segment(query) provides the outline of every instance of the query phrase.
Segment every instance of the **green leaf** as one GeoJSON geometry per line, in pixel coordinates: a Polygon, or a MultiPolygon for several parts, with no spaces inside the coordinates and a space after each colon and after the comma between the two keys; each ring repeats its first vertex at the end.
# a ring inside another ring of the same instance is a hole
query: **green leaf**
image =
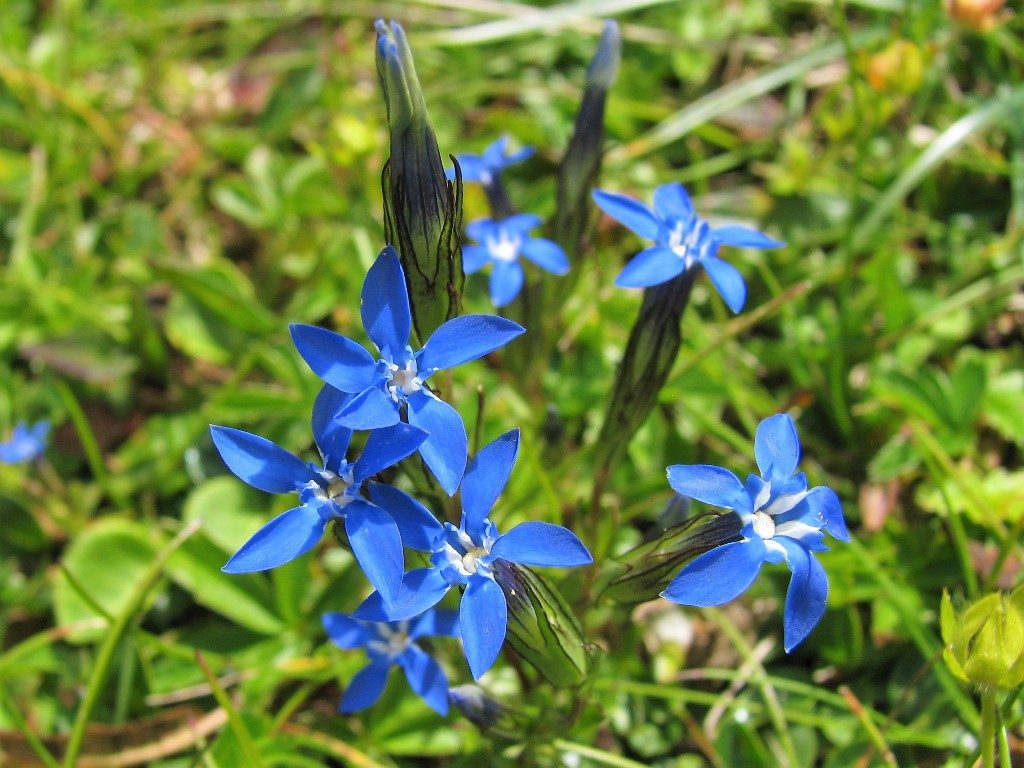
{"type": "Polygon", "coordinates": [[[232,476],[221,476],[209,480],[198,487],[189,495],[182,512],[184,521],[202,520],[203,534],[228,554],[232,553],[269,519],[267,512],[269,497],[256,491],[232,476]]]}

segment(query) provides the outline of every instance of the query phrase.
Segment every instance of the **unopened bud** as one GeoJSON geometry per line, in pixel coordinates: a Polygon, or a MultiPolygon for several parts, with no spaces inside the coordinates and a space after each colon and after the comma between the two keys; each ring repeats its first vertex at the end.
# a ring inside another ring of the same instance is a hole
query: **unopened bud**
{"type": "Polygon", "coordinates": [[[1012,689],[1024,684],[1024,585],[1008,595],[994,593],[984,596],[958,613],[954,609],[948,594],[944,592],[940,612],[941,629],[944,645],[944,659],[954,674],[960,679],[983,688],[1012,689]]]}

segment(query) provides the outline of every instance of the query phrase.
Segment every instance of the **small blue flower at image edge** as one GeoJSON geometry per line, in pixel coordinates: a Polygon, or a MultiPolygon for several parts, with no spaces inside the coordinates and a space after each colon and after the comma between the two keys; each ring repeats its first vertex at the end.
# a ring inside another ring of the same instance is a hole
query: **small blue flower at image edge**
{"type": "MultiPolygon", "coordinates": [[[[245,573],[277,567],[308,551],[320,540],[330,519],[343,519],[352,551],[368,579],[390,601],[398,595],[404,569],[403,548],[399,529],[387,510],[359,495],[365,480],[414,453],[426,438],[426,433],[412,425],[398,424],[371,433],[358,460],[349,463],[345,456],[353,431],[336,423],[335,414],[352,397],[329,386],[324,386],[313,405],[312,432],[323,461],[322,468],[305,461],[264,438],[240,430],[211,425],[212,439],[227,467],[249,485],[269,493],[298,492],[300,505],[281,514],[259,529],[229,560],[222,570],[229,573],[245,573]]],[[[405,495],[396,489],[394,496],[405,495]]]]}
{"type": "MultiPolygon", "coordinates": [[[[504,135],[484,149],[481,155],[464,154],[460,153],[456,157],[463,181],[480,183],[487,187],[499,178],[502,171],[509,166],[525,161],[535,153],[532,147],[524,147],[513,153],[507,154],[509,139],[508,135],[504,135]]],[[[454,167],[446,169],[447,180],[454,180],[455,176],[454,167]]]]}
{"type": "Polygon", "coordinates": [[[748,227],[733,225],[713,227],[695,212],[689,196],[682,184],[672,183],[657,187],[654,193],[652,209],[629,197],[601,190],[593,190],[593,200],[603,211],[643,238],[655,241],[655,245],[638,252],[614,281],[621,287],[647,288],[667,281],[696,266],[702,267],[725,302],[733,312],[739,312],[745,303],[746,287],[741,275],[734,267],[716,256],[721,245],[761,249],[781,248],[784,244],[748,227]]]}
{"type": "Polygon", "coordinates": [[[30,427],[27,423],[22,422],[15,425],[8,440],[0,444],[0,463],[14,464],[30,461],[38,457],[45,451],[50,428],[49,421],[39,421],[30,427]]]}
{"type": "Polygon", "coordinates": [[[327,613],[322,618],[324,628],[333,643],[343,649],[365,648],[370,663],[356,674],[346,689],[338,707],[340,713],[354,713],[372,706],[384,691],[391,667],[398,666],[402,669],[410,686],[428,705],[442,716],[447,714],[449,706],[447,679],[440,665],[416,644],[416,640],[431,636],[457,637],[459,633],[457,613],[449,610],[429,610],[414,618],[393,622],[375,622],[359,620],[342,613],[327,613]]]}
{"type": "Polygon", "coordinates": [[[462,418],[455,409],[424,386],[431,375],[481,357],[501,347],[525,331],[518,323],[493,315],[465,315],[452,318],[436,329],[420,350],[414,353],[410,345],[411,311],[403,269],[393,246],[387,246],[379,255],[365,277],[361,297],[361,313],[364,329],[381,354],[377,360],[360,344],[337,333],[315,326],[292,324],[291,331],[296,348],[314,373],[337,389],[355,396],[336,413],[340,424],[350,429],[371,430],[392,426],[404,420],[428,433],[418,452],[447,494],[454,495],[467,463],[468,440],[462,418]]]}
{"type": "Polygon", "coordinates": [[[569,261],[562,248],[551,240],[530,237],[528,232],[541,224],[541,218],[531,214],[517,214],[501,220],[481,219],[470,223],[467,227],[467,234],[479,243],[463,247],[463,264],[466,274],[476,273],[490,262],[493,266],[490,278],[490,296],[495,307],[502,307],[510,303],[519,293],[524,281],[524,273],[520,261],[521,255],[538,266],[556,275],[565,275],[569,269],[569,261]]]}
{"type": "Polygon", "coordinates": [[[518,452],[519,430],[514,428],[478,451],[466,472],[461,485],[462,518],[458,529],[450,523],[440,524],[417,500],[392,498],[395,488],[378,484],[371,487],[370,496],[393,511],[407,547],[431,553],[432,567],[412,570],[405,575],[401,596],[388,608],[374,592],[353,614],[358,618],[377,621],[394,620],[415,616],[439,602],[453,586],[464,588],[460,606],[460,625],[465,653],[473,678],[478,679],[495,663],[507,630],[507,602],[502,588],[495,579],[494,565],[499,559],[525,566],[576,567],[592,564],[593,558],[574,533],[559,525],[536,521],[519,523],[502,536],[487,516],[507,483],[518,452]]]}
{"type": "Polygon", "coordinates": [[[726,543],[696,558],[682,569],[662,594],[666,599],[684,605],[703,607],[722,605],[739,596],[754,582],[763,563],[786,563],[792,572],[784,610],[784,646],[788,653],[807,637],[825,612],[828,590],[826,573],[812,552],[825,551],[823,531],[844,542],[850,539],[837,494],[825,485],[808,489],[804,473],[794,474],[800,458],[800,445],[795,426],[787,414],[778,414],[761,421],[755,433],[755,458],[761,476],[750,475],[744,485],[730,470],[710,465],[675,465],[667,468],[670,486],[680,494],[711,505],[733,510],[742,519],[742,541],[726,543]]]}

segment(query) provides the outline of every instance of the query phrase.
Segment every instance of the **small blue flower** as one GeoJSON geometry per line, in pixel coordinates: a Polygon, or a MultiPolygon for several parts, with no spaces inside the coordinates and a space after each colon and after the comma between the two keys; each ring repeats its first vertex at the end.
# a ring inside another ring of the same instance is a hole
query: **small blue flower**
{"type": "Polygon", "coordinates": [[[561,247],[547,239],[529,237],[529,231],[541,224],[541,218],[531,214],[517,214],[501,220],[483,219],[472,222],[466,227],[469,235],[480,244],[465,246],[463,250],[463,264],[466,274],[475,273],[490,261],[493,265],[490,280],[490,295],[495,307],[503,307],[512,301],[518,294],[523,284],[524,274],[518,259],[523,256],[544,269],[557,275],[565,275],[569,269],[569,261],[561,247]]]}
{"type": "Polygon", "coordinates": [[[9,464],[25,462],[35,459],[45,451],[50,425],[48,421],[39,421],[30,427],[24,422],[15,425],[8,441],[0,443],[0,462],[9,464]]]}
{"type": "Polygon", "coordinates": [[[342,613],[328,613],[323,616],[323,625],[332,642],[343,649],[365,648],[371,663],[356,674],[346,690],[338,708],[343,713],[357,712],[373,705],[384,691],[392,665],[401,667],[411,687],[428,705],[442,716],[447,714],[449,708],[447,679],[440,665],[416,644],[417,639],[429,636],[458,636],[458,617],[454,611],[430,610],[413,619],[394,622],[372,622],[359,620],[342,613]]]}
{"type": "MultiPolygon", "coordinates": [[[[352,397],[325,385],[313,407],[312,430],[323,461],[322,467],[306,462],[268,440],[240,430],[211,425],[212,438],[226,465],[235,475],[253,487],[271,493],[297,492],[301,504],[281,514],[262,527],[229,559],[223,570],[229,573],[244,573],[275,568],[310,550],[320,539],[329,520],[343,518],[352,551],[370,581],[390,603],[400,590],[404,567],[403,548],[399,530],[384,504],[371,503],[360,495],[365,480],[417,451],[427,434],[414,426],[399,424],[372,432],[359,459],[350,463],[345,456],[353,431],[338,424],[333,416],[352,397]]],[[[403,492],[393,489],[393,496],[404,496],[403,492]]]]}
{"type": "Polygon", "coordinates": [[[336,415],[341,425],[350,429],[369,430],[395,425],[404,420],[426,432],[428,437],[419,447],[420,455],[449,496],[455,493],[466,465],[469,442],[460,414],[424,386],[428,378],[437,371],[449,369],[488,354],[523,333],[525,329],[513,321],[491,315],[465,315],[448,320],[435,330],[421,349],[414,353],[409,345],[411,322],[409,299],[403,270],[394,247],[386,246],[368,271],[362,288],[361,311],[364,329],[381,354],[377,361],[357,342],[319,327],[295,324],[291,326],[293,340],[301,356],[317,375],[338,390],[355,395],[336,415]]]}
{"type": "Polygon", "coordinates": [[[520,431],[514,428],[479,451],[467,470],[461,486],[462,518],[458,529],[450,523],[441,524],[416,500],[393,500],[388,498],[394,489],[380,485],[371,490],[371,498],[378,498],[392,510],[407,546],[431,553],[432,567],[413,570],[405,575],[401,594],[390,607],[384,605],[376,593],[368,598],[353,615],[368,620],[396,620],[417,615],[439,602],[452,587],[464,587],[460,611],[461,634],[470,671],[477,680],[492,666],[504,641],[507,625],[507,604],[503,590],[495,580],[494,565],[499,560],[525,565],[559,567],[585,566],[593,562],[591,555],[576,536],[562,526],[536,521],[520,523],[502,536],[487,516],[506,485],[517,455],[520,431]]]}
{"type": "MultiPolygon", "coordinates": [[[[509,139],[508,135],[503,135],[484,150],[482,155],[458,154],[456,158],[459,164],[463,181],[478,182],[487,187],[499,178],[502,171],[509,166],[523,162],[534,154],[533,148],[525,147],[511,154],[506,154],[509,139]]],[[[447,168],[446,175],[449,181],[454,180],[455,176],[454,168],[447,168]]]]}
{"type": "Polygon", "coordinates": [[[731,471],[712,465],[675,465],[667,468],[670,486],[679,493],[705,503],[735,511],[742,520],[742,541],[724,544],[696,558],[680,572],[661,595],[678,604],[706,607],[720,605],[737,597],[753,583],[763,563],[787,563],[792,573],[785,604],[784,643],[787,653],[805,639],[825,612],[828,589],[826,573],[812,553],[826,550],[822,530],[841,541],[850,541],[837,494],[827,486],[808,488],[804,473],[793,474],[800,459],[800,443],[794,424],[787,414],[778,414],[761,421],[755,433],[755,457],[761,476],[749,475],[745,486],[731,471]]]}
{"type": "Polygon", "coordinates": [[[615,279],[618,286],[646,288],[671,280],[694,266],[703,267],[725,302],[733,312],[740,312],[745,301],[746,287],[739,271],[716,256],[720,245],[764,249],[775,248],[784,245],[753,229],[736,225],[712,227],[694,211],[689,195],[681,184],[671,183],[655,188],[652,210],[629,197],[600,190],[593,191],[594,201],[602,210],[642,237],[655,241],[655,245],[638,253],[615,279]]]}

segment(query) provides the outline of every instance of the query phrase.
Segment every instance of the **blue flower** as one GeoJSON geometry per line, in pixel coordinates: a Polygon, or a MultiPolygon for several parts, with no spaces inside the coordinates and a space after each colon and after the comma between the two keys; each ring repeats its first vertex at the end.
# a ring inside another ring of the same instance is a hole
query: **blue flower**
{"type": "MultiPolygon", "coordinates": [[[[500,177],[501,172],[507,167],[524,161],[534,154],[533,148],[525,147],[511,154],[506,154],[509,139],[508,135],[503,135],[484,150],[482,155],[458,154],[456,158],[459,164],[463,181],[479,182],[485,186],[489,186],[500,177]]],[[[446,173],[448,180],[455,180],[454,168],[447,168],[446,173]]]]}
{"type": "Polygon", "coordinates": [[[293,340],[301,356],[317,375],[338,390],[356,395],[336,414],[341,425],[350,429],[369,430],[395,425],[404,420],[429,434],[419,448],[420,455],[449,496],[455,492],[467,462],[468,440],[460,414],[424,386],[430,375],[486,355],[523,333],[525,329],[513,321],[491,315],[465,315],[448,320],[435,330],[421,349],[414,353],[409,345],[411,322],[409,299],[403,270],[394,247],[386,246],[369,270],[362,288],[361,307],[362,321],[368,335],[381,354],[377,361],[359,343],[322,328],[297,324],[290,326],[293,340]]]}
{"type": "Polygon", "coordinates": [[[371,706],[383,693],[391,667],[396,665],[401,667],[412,689],[433,709],[441,715],[446,715],[449,707],[447,679],[440,665],[416,644],[417,639],[429,636],[458,636],[458,618],[454,611],[430,610],[413,619],[394,622],[372,622],[359,620],[342,613],[328,613],[323,616],[323,625],[331,641],[343,649],[365,648],[371,663],[355,675],[345,692],[338,708],[341,713],[357,712],[371,706]]]}
{"type": "Polygon", "coordinates": [[[541,218],[531,214],[517,214],[501,220],[483,219],[472,222],[466,227],[469,235],[480,244],[464,246],[463,261],[464,270],[468,275],[477,272],[489,261],[493,264],[490,280],[490,295],[495,307],[503,307],[512,301],[518,294],[523,284],[524,274],[518,259],[523,256],[547,271],[561,276],[569,271],[569,262],[563,250],[555,242],[541,238],[531,238],[527,232],[541,224],[541,218]]]}
{"type": "Polygon", "coordinates": [[[48,421],[39,421],[30,427],[24,422],[17,424],[13,429],[9,440],[0,444],[0,463],[6,463],[10,464],[24,462],[35,459],[45,451],[50,425],[48,421]]]}
{"type": "Polygon", "coordinates": [[[577,537],[564,527],[544,522],[523,522],[501,535],[487,516],[506,485],[517,455],[520,430],[514,429],[482,448],[468,467],[460,489],[463,513],[458,529],[450,523],[441,524],[419,503],[411,499],[391,499],[394,489],[380,484],[371,490],[371,496],[392,510],[408,547],[431,553],[432,567],[413,570],[405,575],[401,594],[390,607],[384,605],[375,592],[353,614],[367,620],[398,620],[416,615],[438,603],[452,587],[464,588],[460,610],[461,633],[469,668],[477,680],[493,665],[506,635],[507,605],[504,592],[495,579],[495,563],[500,560],[529,566],[576,567],[593,563],[591,555],[577,537]]]}
{"type": "MultiPolygon", "coordinates": [[[[400,590],[404,564],[401,535],[385,504],[372,503],[360,495],[365,480],[417,451],[427,434],[414,426],[398,424],[371,433],[359,459],[350,463],[345,456],[353,431],[338,424],[333,416],[352,397],[328,386],[320,392],[313,407],[312,430],[323,461],[322,467],[306,462],[268,440],[240,430],[211,425],[212,439],[229,469],[249,485],[270,493],[298,492],[300,505],[283,513],[262,527],[229,559],[223,570],[229,573],[244,573],[275,568],[310,550],[322,537],[326,524],[333,519],[343,519],[352,551],[369,580],[390,602],[400,590]]],[[[405,495],[393,488],[394,495],[405,495]]]]}
{"type": "Polygon", "coordinates": [[[778,414],[761,421],[755,433],[755,457],[761,476],[750,475],[745,485],[730,471],[711,465],[675,465],[667,468],[670,486],[679,493],[705,503],[736,511],[743,524],[741,541],[724,544],[696,558],[680,572],[661,595],[678,604],[707,607],[723,604],[742,594],[756,578],[762,564],[786,562],[792,572],[785,605],[784,643],[787,653],[806,638],[825,612],[828,588],[825,571],[812,553],[829,549],[823,543],[823,530],[838,540],[850,541],[837,494],[827,486],[808,488],[804,473],[793,474],[800,458],[800,443],[794,424],[787,414],[778,414]]]}
{"type": "Polygon", "coordinates": [[[705,270],[724,301],[733,312],[740,312],[745,301],[746,287],[739,271],[716,256],[720,245],[764,249],[785,245],[753,229],[736,225],[712,227],[694,211],[689,195],[681,184],[671,183],[657,187],[654,193],[652,210],[629,197],[600,190],[593,191],[594,202],[605,212],[642,237],[655,241],[655,245],[638,253],[616,278],[616,285],[623,287],[649,287],[671,280],[692,267],[699,266],[705,270]]]}

